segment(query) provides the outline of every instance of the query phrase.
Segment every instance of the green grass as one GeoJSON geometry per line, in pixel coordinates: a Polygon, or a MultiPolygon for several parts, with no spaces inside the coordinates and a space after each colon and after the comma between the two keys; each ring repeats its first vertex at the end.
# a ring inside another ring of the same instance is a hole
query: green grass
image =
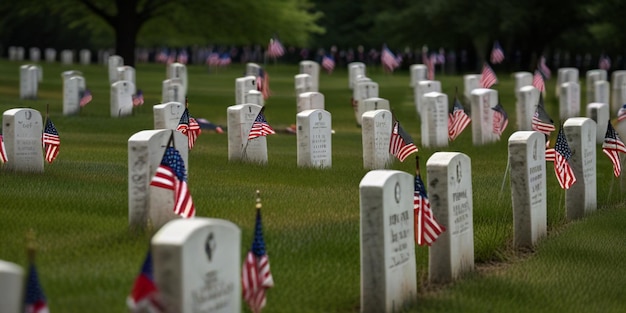
{"type": "MultiPolygon", "coordinates": [[[[38,246],[37,266],[52,312],[125,312],[125,301],[145,254],[152,234],[128,230],[127,139],[136,132],[153,128],[151,104],[160,102],[161,83],[165,76],[164,65],[137,65],[137,87],[144,91],[146,104],[129,117],[109,118],[109,91],[106,67],[100,65],[64,67],[59,64],[43,64],[44,80],[40,87],[38,100],[19,100],[18,62],[0,61],[0,111],[18,107],[31,107],[45,113],[47,104],[62,141],[61,151],[55,163],[46,166],[43,174],[12,173],[0,169],[0,259],[26,266],[25,235],[30,228],[36,230],[38,246]],[[95,99],[77,116],[62,116],[61,72],[70,68],[82,71],[95,99]]],[[[281,134],[267,137],[269,163],[265,166],[227,161],[227,135],[202,133],[189,157],[189,183],[198,215],[231,220],[242,229],[242,253],[248,250],[253,234],[255,189],[262,191],[264,232],[276,287],[268,291],[268,305],[263,312],[359,312],[359,182],[366,173],[362,166],[361,131],[355,125],[346,70],[340,68],[331,75],[321,74],[320,85],[336,134],[332,137],[333,167],[325,170],[296,167],[296,136],[281,134]]],[[[612,177],[612,167],[598,148],[598,212],[583,222],[566,223],[564,193],[548,169],[548,221],[550,236],[528,257],[512,250],[512,211],[508,176],[501,191],[507,160],[507,140],[515,126],[513,82],[509,74],[499,73],[500,84],[495,86],[512,122],[498,143],[474,147],[471,142],[471,130],[467,130],[446,149],[420,148],[419,153],[423,169],[428,158],[437,151],[460,151],[471,157],[474,211],[475,253],[479,271],[450,286],[431,286],[427,284],[428,248],[416,247],[418,279],[421,287],[416,312],[554,311],[559,310],[609,312],[621,308],[617,288],[621,270],[617,262],[626,256],[626,250],[613,241],[625,236],[619,226],[626,222],[619,207],[624,203],[623,184],[612,177]]],[[[226,125],[226,107],[234,104],[234,80],[244,72],[244,65],[235,65],[212,73],[202,66],[189,66],[189,102],[192,115],[226,125]]],[[[380,97],[388,99],[394,112],[420,147],[420,125],[415,110],[407,71],[388,75],[376,68],[369,68],[367,75],[380,84],[380,97]]],[[[265,68],[271,76],[272,97],[266,102],[266,118],[275,129],[282,129],[295,122],[296,106],[293,77],[298,71],[296,66],[270,65],[265,68]]],[[[462,89],[462,76],[440,76],[444,92],[452,99],[455,87],[462,89]]],[[[558,102],[550,91],[546,103],[550,116],[558,117],[558,102]]],[[[414,163],[409,162],[392,164],[393,169],[414,173],[414,163]]],[[[547,84],[551,92],[554,86],[554,79],[547,84]]]]}

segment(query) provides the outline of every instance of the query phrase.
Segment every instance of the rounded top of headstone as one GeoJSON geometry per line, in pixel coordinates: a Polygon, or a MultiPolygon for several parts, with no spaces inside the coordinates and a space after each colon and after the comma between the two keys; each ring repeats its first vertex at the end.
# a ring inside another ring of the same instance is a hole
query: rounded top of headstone
{"type": "Polygon", "coordinates": [[[176,219],[169,222],[162,227],[152,238],[151,243],[153,244],[182,246],[195,232],[208,227],[218,227],[229,228],[238,232],[240,232],[239,227],[230,221],[221,219],[211,218],[196,217],[192,219],[176,219]]]}
{"type": "Polygon", "coordinates": [[[492,93],[497,94],[497,91],[493,89],[485,88],[475,88],[477,89],[473,89],[471,92],[472,95],[483,95],[492,93]]]}
{"type": "Polygon", "coordinates": [[[309,74],[297,74],[293,77],[295,77],[295,79],[306,79],[307,77],[309,78],[312,76],[309,74]]]}
{"type": "Polygon", "coordinates": [[[170,133],[173,131],[170,129],[157,129],[153,130],[146,130],[140,131],[132,135],[128,140],[128,142],[139,141],[144,141],[149,139],[155,135],[161,133],[170,133]]]}
{"type": "Polygon", "coordinates": [[[427,167],[432,165],[437,166],[444,165],[446,166],[455,159],[466,159],[468,163],[471,159],[466,154],[459,152],[435,152],[427,161],[427,167]]]}
{"type": "Polygon", "coordinates": [[[435,91],[431,91],[424,94],[423,97],[428,98],[434,98],[447,97],[447,95],[443,93],[435,91]]]}
{"type": "Polygon", "coordinates": [[[384,119],[386,116],[390,121],[392,116],[392,115],[390,111],[385,109],[379,109],[375,110],[372,110],[364,112],[362,116],[365,118],[374,118],[379,115],[384,119]]]}
{"type": "Polygon", "coordinates": [[[12,273],[17,274],[21,276],[23,276],[23,269],[18,265],[7,261],[1,260],[0,261],[0,273],[12,273]]]}
{"type": "Polygon", "coordinates": [[[379,187],[383,186],[391,179],[397,177],[408,176],[412,178],[412,175],[407,173],[403,171],[393,170],[371,170],[363,177],[358,187],[367,187],[371,186],[374,187],[379,186],[379,187]]]}
{"type": "Polygon", "coordinates": [[[321,93],[316,91],[313,91],[309,92],[304,92],[299,94],[298,97],[301,98],[319,97],[323,97],[325,96],[321,93]]]}
{"type": "Polygon", "coordinates": [[[518,71],[520,72],[515,72],[511,75],[515,78],[519,78],[526,77],[533,75],[529,72],[523,71],[518,71]]]}
{"type": "Polygon", "coordinates": [[[480,79],[481,74],[480,76],[480,74],[467,74],[463,76],[464,80],[479,79],[480,79]]]}
{"type": "Polygon", "coordinates": [[[535,87],[531,85],[526,85],[528,86],[523,86],[518,89],[522,92],[533,92],[531,91],[536,90],[538,92],[539,90],[535,87]]]}
{"type": "Polygon", "coordinates": [[[168,103],[157,104],[152,107],[156,109],[164,108],[168,106],[175,106],[179,107],[183,106],[183,104],[179,102],[166,102],[168,103]]]}
{"type": "Polygon", "coordinates": [[[591,119],[586,117],[571,117],[573,118],[569,118],[564,122],[563,126],[565,127],[572,126],[581,126],[587,123],[594,123],[596,122],[591,119]]]}
{"type": "Polygon", "coordinates": [[[587,107],[590,108],[598,108],[607,107],[608,109],[608,105],[607,103],[597,102],[591,102],[593,103],[589,103],[587,107]]]}
{"type": "Polygon", "coordinates": [[[16,115],[23,111],[27,112],[29,113],[25,113],[28,120],[29,119],[33,116],[33,114],[41,120],[41,115],[39,111],[29,108],[15,108],[4,111],[3,116],[7,116],[16,115]]]}
{"type": "Polygon", "coordinates": [[[422,64],[413,64],[410,66],[410,70],[419,69],[427,69],[426,65],[422,64]]]}
{"type": "Polygon", "coordinates": [[[525,143],[530,140],[534,137],[544,140],[543,146],[545,146],[545,135],[539,132],[535,131],[516,131],[510,136],[508,141],[509,145],[517,143],[525,143]]]}
{"type": "Polygon", "coordinates": [[[308,110],[304,110],[297,114],[297,117],[302,117],[307,116],[312,114],[316,114],[318,111],[321,115],[322,114],[330,115],[330,112],[320,109],[312,109],[308,110]]]}

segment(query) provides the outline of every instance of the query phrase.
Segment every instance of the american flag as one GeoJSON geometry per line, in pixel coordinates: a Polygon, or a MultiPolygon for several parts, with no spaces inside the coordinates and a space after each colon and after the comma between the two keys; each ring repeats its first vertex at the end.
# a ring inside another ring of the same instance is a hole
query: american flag
{"type": "Polygon", "coordinates": [[[188,62],[188,54],[186,50],[184,49],[182,50],[181,50],[177,57],[177,62],[183,64],[187,64],[188,62]]]}
{"type": "Polygon", "coordinates": [[[454,141],[462,132],[469,124],[471,120],[470,116],[465,112],[463,107],[457,97],[455,97],[454,105],[453,106],[452,111],[449,115],[448,128],[449,140],[454,141]]]}
{"type": "Polygon", "coordinates": [[[48,117],[46,124],[44,132],[42,136],[42,141],[44,146],[45,152],[45,158],[48,163],[52,163],[57,156],[59,152],[60,140],[58,132],[52,121],[48,117]]]}
{"type": "Polygon", "coordinates": [[[276,38],[271,38],[270,41],[268,45],[267,52],[267,56],[273,58],[277,58],[283,56],[285,52],[284,48],[280,41],[276,38]]]}
{"type": "Polygon", "coordinates": [[[159,313],[164,312],[165,309],[159,298],[158,289],[154,281],[153,274],[153,265],[151,252],[148,251],[140,272],[135,281],[131,292],[127,299],[127,305],[130,311],[136,313],[144,312],[159,313]]]}
{"type": "Polygon", "coordinates": [[[422,54],[422,62],[427,68],[427,79],[430,80],[434,80],[435,78],[435,59],[433,58],[429,58],[427,51],[423,51],[422,54]]]}
{"type": "Polygon", "coordinates": [[[418,149],[413,142],[413,140],[408,133],[403,130],[398,121],[394,121],[393,127],[390,141],[389,152],[398,158],[402,162],[411,154],[418,151],[418,149]]]}
{"type": "Polygon", "coordinates": [[[220,56],[219,53],[218,53],[213,52],[212,54],[211,52],[207,58],[206,63],[207,64],[211,66],[215,66],[219,65],[220,56]]]}
{"type": "Polygon", "coordinates": [[[30,313],[48,313],[49,311],[44,293],[39,281],[37,271],[34,264],[32,262],[29,267],[29,274],[28,274],[25,298],[25,304],[24,311],[30,313]]]}
{"type": "Polygon", "coordinates": [[[181,116],[178,126],[176,130],[184,134],[188,137],[188,146],[191,151],[201,131],[200,127],[196,120],[190,114],[187,107],[181,116]]]}
{"type": "Polygon", "coordinates": [[[499,103],[494,107],[491,109],[494,110],[493,117],[493,132],[499,136],[501,136],[503,132],[506,128],[508,125],[508,116],[506,112],[500,103],[499,103]]]}
{"type": "Polygon", "coordinates": [[[264,111],[265,107],[263,107],[257,116],[252,126],[248,136],[248,140],[254,139],[258,137],[265,136],[271,134],[275,134],[275,132],[271,126],[268,123],[264,115],[264,111]]]}
{"type": "Polygon", "coordinates": [[[618,122],[620,122],[625,119],[626,119],[626,104],[624,104],[618,111],[617,115],[618,119],[618,122]]]}
{"type": "Polygon", "coordinates": [[[610,121],[609,121],[607,129],[604,140],[602,146],[602,150],[609,158],[613,164],[614,175],[619,178],[621,171],[621,165],[620,161],[619,152],[626,153],[626,147],[615,130],[612,126],[610,121]]]}
{"type": "Polygon", "coordinates": [[[484,63],[481,77],[480,84],[482,88],[490,88],[490,87],[498,82],[495,72],[492,69],[487,63],[484,63]]]}
{"type": "Polygon", "coordinates": [[[569,189],[576,181],[573,171],[568,162],[572,155],[571,149],[570,149],[565,136],[562,128],[560,127],[555,146],[554,169],[561,188],[565,189],[569,189]]]}
{"type": "Polygon", "coordinates": [[[549,117],[544,108],[543,101],[542,97],[540,95],[538,104],[532,119],[531,126],[533,130],[540,132],[548,136],[555,130],[554,121],[549,117]]]}
{"type": "Polygon", "coordinates": [[[539,90],[540,94],[541,93],[545,91],[545,85],[544,78],[540,70],[538,69],[536,70],[535,70],[533,78],[532,85],[539,90]]]}
{"type": "Polygon", "coordinates": [[[493,47],[491,51],[490,60],[492,64],[498,64],[502,62],[505,58],[503,50],[498,41],[495,41],[493,47]]]}
{"type": "Polygon", "coordinates": [[[384,70],[388,72],[393,72],[398,66],[399,68],[399,64],[395,56],[386,45],[384,45],[382,50],[381,57],[381,63],[383,67],[384,70]]]}
{"type": "Polygon", "coordinates": [[[141,89],[138,89],[136,94],[132,96],[133,107],[134,106],[140,106],[144,104],[144,100],[143,93],[141,89]]]}
{"type": "Polygon", "coordinates": [[[273,287],[274,283],[270,268],[269,259],[265,247],[265,243],[263,237],[261,215],[260,209],[257,209],[256,216],[255,233],[251,249],[248,253],[242,269],[242,284],[243,298],[248,304],[252,312],[259,313],[266,303],[266,289],[273,287]]]}
{"type": "Polygon", "coordinates": [[[0,134],[0,160],[2,163],[6,163],[8,160],[5,145],[4,143],[2,134],[0,134]]]}
{"type": "Polygon", "coordinates": [[[232,60],[229,53],[224,53],[220,56],[218,64],[220,66],[226,66],[231,64],[232,60]]]}
{"type": "Polygon", "coordinates": [[[149,185],[174,191],[174,206],[173,211],[177,214],[183,217],[188,218],[195,216],[195,208],[188,186],[186,177],[184,161],[176,148],[170,146],[166,148],[164,155],[155,175],[149,185]]]}
{"type": "Polygon", "coordinates": [[[329,55],[325,55],[322,59],[322,66],[329,74],[332,73],[335,67],[335,62],[333,57],[329,55]]]}
{"type": "Polygon", "coordinates": [[[609,70],[611,67],[611,61],[609,56],[605,54],[604,54],[600,56],[599,61],[598,67],[601,69],[605,70],[609,70]]]}
{"type": "Polygon", "coordinates": [[[160,63],[164,63],[167,61],[168,57],[167,51],[163,49],[161,49],[159,53],[156,54],[155,60],[160,63]]]}
{"type": "Polygon", "coordinates": [[[414,190],[414,222],[415,242],[419,245],[426,245],[430,246],[437,239],[439,235],[445,231],[445,227],[439,224],[434,217],[424,184],[418,170],[415,177],[414,190]]]}
{"type": "Polygon", "coordinates": [[[175,62],[176,60],[176,53],[177,52],[174,51],[170,52],[170,53],[168,57],[167,56],[166,64],[171,64],[175,62]]]}
{"type": "Polygon", "coordinates": [[[269,75],[263,68],[259,69],[259,75],[257,78],[257,90],[261,92],[263,96],[264,99],[267,100],[271,94],[271,91],[269,85],[270,80],[269,75]]]}
{"type": "Polygon", "coordinates": [[[539,59],[538,67],[541,73],[546,80],[551,78],[551,71],[549,67],[546,64],[546,58],[543,56],[541,56],[540,61],[539,59]]]}
{"type": "Polygon", "coordinates": [[[80,107],[85,107],[88,103],[92,101],[92,95],[89,89],[86,89],[81,92],[80,97],[79,103],[80,107]]]}

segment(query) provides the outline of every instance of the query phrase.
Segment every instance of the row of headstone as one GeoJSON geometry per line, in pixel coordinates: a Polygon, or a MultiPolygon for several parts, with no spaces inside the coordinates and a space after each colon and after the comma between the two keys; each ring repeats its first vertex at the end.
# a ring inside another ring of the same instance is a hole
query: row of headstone
{"type": "Polygon", "coordinates": [[[309,60],[303,60],[305,61],[300,61],[299,66],[299,74],[306,74],[310,76],[310,84],[308,90],[304,91],[305,92],[312,91],[319,92],[319,80],[320,66],[317,62],[309,60]]]}
{"type": "Polygon", "coordinates": [[[177,62],[167,65],[166,70],[166,80],[163,81],[162,87],[162,102],[164,103],[172,101],[184,103],[184,100],[187,94],[188,86],[188,78],[186,65],[177,62]]]}
{"type": "Polygon", "coordinates": [[[24,47],[20,47],[10,46],[8,50],[8,54],[10,62],[11,61],[23,61],[24,59],[25,50],[24,47]]]}
{"type": "Polygon", "coordinates": [[[410,66],[410,87],[415,88],[419,82],[423,81],[428,80],[427,75],[427,66],[423,64],[414,64],[410,66]]]}
{"type": "Polygon", "coordinates": [[[38,65],[27,64],[20,66],[20,99],[36,99],[38,91],[38,83],[42,81],[43,77],[43,72],[42,68],[38,65]]]}
{"type": "Polygon", "coordinates": [[[364,63],[360,62],[352,62],[348,64],[349,80],[349,87],[350,89],[354,89],[354,87],[359,78],[363,77],[367,77],[366,72],[366,66],[364,63]]]}
{"type": "Polygon", "coordinates": [[[435,92],[442,93],[441,84],[439,81],[421,80],[417,82],[413,88],[414,92],[414,102],[417,114],[421,117],[422,122],[425,122],[425,118],[422,116],[423,112],[422,112],[424,105],[425,100],[424,95],[431,92],[435,92]]]}
{"type": "MultiPolygon", "coordinates": [[[[363,76],[359,76],[356,81],[353,88],[353,94],[352,98],[355,114],[355,119],[358,126],[361,126],[362,122],[362,116],[366,111],[370,111],[366,108],[366,99],[379,99],[379,87],[378,83],[374,82],[370,78],[363,76]]],[[[389,109],[389,105],[387,100],[386,107],[380,107],[376,109],[389,109]]],[[[380,104],[385,105],[382,101],[378,101],[376,105],[380,104]]]]}
{"type": "Polygon", "coordinates": [[[83,95],[86,90],[86,83],[85,79],[80,71],[66,71],[61,74],[63,82],[63,114],[67,116],[70,115],[74,115],[80,112],[81,107],[80,102],[83,95]]]}

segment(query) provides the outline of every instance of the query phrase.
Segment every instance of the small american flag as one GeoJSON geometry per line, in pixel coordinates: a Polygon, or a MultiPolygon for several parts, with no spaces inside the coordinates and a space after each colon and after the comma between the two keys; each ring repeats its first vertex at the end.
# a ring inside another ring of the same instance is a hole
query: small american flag
{"type": "Polygon", "coordinates": [[[398,158],[402,162],[411,154],[418,151],[418,149],[413,142],[413,140],[408,133],[403,130],[398,121],[395,121],[393,125],[392,132],[390,140],[389,152],[398,158]]]}
{"type": "Polygon", "coordinates": [[[329,74],[332,73],[335,67],[335,62],[333,57],[329,55],[325,55],[322,60],[322,66],[329,74]]]}
{"type": "Polygon", "coordinates": [[[276,38],[271,38],[270,41],[268,45],[267,52],[267,56],[273,58],[277,58],[283,56],[285,52],[284,48],[280,41],[276,38]]]}
{"type": "Polygon", "coordinates": [[[259,69],[259,75],[257,78],[257,90],[261,92],[263,96],[263,97],[266,101],[270,96],[271,95],[271,91],[269,86],[270,80],[269,75],[263,68],[259,69]]]}
{"type": "Polygon", "coordinates": [[[218,63],[219,66],[227,66],[231,64],[232,60],[229,53],[223,53],[220,57],[218,63]]]}
{"type": "Polygon", "coordinates": [[[182,158],[179,152],[172,146],[166,148],[164,155],[155,175],[149,185],[174,191],[174,206],[173,211],[177,214],[183,217],[188,218],[195,216],[195,208],[188,186],[186,177],[184,160],[182,158]]]}
{"type": "Polygon", "coordinates": [[[491,51],[490,60],[492,64],[500,64],[505,58],[503,50],[498,41],[495,41],[493,47],[491,51]]]}
{"type": "Polygon", "coordinates": [[[576,181],[576,179],[572,169],[568,162],[572,155],[571,149],[570,149],[565,136],[562,128],[560,127],[555,146],[554,170],[560,185],[564,189],[569,189],[576,181]]]}
{"type": "Polygon", "coordinates": [[[543,56],[541,56],[540,61],[539,59],[538,67],[541,73],[546,80],[551,78],[551,71],[549,67],[546,64],[546,58],[543,56]]]}
{"type": "Polygon", "coordinates": [[[419,245],[426,245],[430,246],[437,239],[439,235],[445,231],[445,227],[439,224],[434,217],[424,184],[420,175],[419,170],[417,170],[414,186],[414,222],[415,242],[419,245]]]}
{"type": "Polygon", "coordinates": [[[183,64],[187,64],[188,62],[188,54],[186,50],[184,49],[182,50],[181,50],[177,57],[177,62],[183,64]]]}
{"type": "Polygon", "coordinates": [[[625,119],[626,119],[626,104],[624,104],[618,111],[617,115],[618,119],[618,122],[620,122],[625,119]]]}
{"type": "Polygon", "coordinates": [[[85,107],[88,103],[92,101],[92,95],[89,89],[86,89],[81,92],[80,97],[79,103],[80,107],[85,107]]]}
{"type": "Polygon", "coordinates": [[[506,112],[500,103],[499,103],[494,107],[491,109],[494,110],[493,117],[493,132],[499,136],[501,136],[504,131],[508,125],[508,116],[506,112]]]}
{"type": "Polygon", "coordinates": [[[2,163],[6,163],[8,160],[5,145],[4,143],[2,134],[0,134],[0,160],[2,163]]]}
{"type": "Polygon", "coordinates": [[[175,51],[171,51],[168,57],[167,56],[166,64],[171,64],[175,62],[176,60],[176,53],[175,51]]]}
{"type": "Polygon", "coordinates": [[[37,271],[34,264],[32,262],[29,267],[29,274],[28,274],[26,290],[24,311],[28,313],[48,313],[49,311],[44,293],[39,281],[37,271]]]}
{"type": "Polygon", "coordinates": [[[553,120],[549,117],[544,108],[543,101],[542,97],[540,95],[538,104],[532,119],[531,126],[533,130],[540,132],[548,136],[556,129],[553,123],[553,120]]]}
{"type": "Polygon", "coordinates": [[[138,89],[136,94],[132,96],[133,107],[134,106],[140,106],[144,104],[144,100],[143,93],[141,89],[138,89]]]}
{"type": "Polygon", "coordinates": [[[253,313],[259,313],[266,304],[266,289],[272,288],[274,284],[273,278],[270,269],[269,259],[265,247],[265,243],[263,238],[261,214],[260,209],[257,209],[256,215],[255,232],[251,249],[248,253],[242,269],[242,285],[243,297],[253,313]]]}
{"type": "Polygon", "coordinates": [[[381,57],[381,63],[383,67],[384,70],[388,72],[393,72],[400,65],[397,60],[395,56],[386,45],[384,45],[382,50],[381,57]]]}
{"type": "Polygon", "coordinates": [[[490,66],[486,63],[484,63],[481,77],[480,84],[482,88],[489,88],[494,85],[498,83],[497,77],[495,73],[490,66]]]}
{"type": "Polygon", "coordinates": [[[457,96],[455,99],[452,111],[449,115],[448,128],[449,140],[454,141],[462,132],[469,124],[471,121],[470,117],[465,111],[457,96]]]}
{"type": "Polygon", "coordinates": [[[541,93],[545,91],[545,85],[544,78],[540,70],[538,69],[536,70],[535,70],[533,78],[532,85],[539,90],[540,94],[541,93]]]}
{"type": "Polygon", "coordinates": [[[178,126],[176,130],[184,134],[188,137],[188,146],[191,151],[201,131],[200,127],[196,120],[190,115],[187,107],[181,116],[178,126]]]}
{"type": "Polygon", "coordinates": [[[220,56],[219,53],[218,53],[213,52],[212,54],[211,52],[207,58],[206,63],[207,64],[211,66],[215,66],[219,65],[220,56]]]}
{"type": "Polygon", "coordinates": [[[258,137],[265,136],[271,134],[275,134],[275,132],[271,126],[268,123],[264,115],[264,111],[265,107],[263,107],[257,116],[255,120],[252,125],[251,129],[248,136],[248,140],[254,139],[258,137]]]}
{"type": "Polygon", "coordinates": [[[611,60],[609,56],[605,54],[604,54],[599,58],[599,62],[598,67],[601,69],[605,70],[609,70],[611,67],[611,60]]]}
{"type": "Polygon", "coordinates": [[[42,141],[44,146],[45,152],[45,158],[48,163],[52,163],[55,159],[59,153],[60,141],[59,135],[57,130],[52,121],[48,117],[46,124],[44,132],[42,136],[42,141]]]}
{"type": "Polygon", "coordinates": [[[608,156],[611,161],[613,165],[613,169],[615,177],[619,177],[621,173],[621,165],[620,161],[619,152],[626,153],[626,147],[615,130],[612,126],[610,121],[609,121],[607,129],[604,140],[602,146],[602,151],[608,156]]]}
{"type": "Polygon", "coordinates": [[[160,313],[165,311],[165,309],[159,298],[158,289],[153,278],[153,266],[151,253],[149,250],[145,259],[140,272],[135,281],[131,292],[127,299],[127,304],[130,311],[134,313],[146,312],[155,313],[160,313]]]}
{"type": "Polygon", "coordinates": [[[434,80],[435,78],[435,60],[431,58],[429,58],[427,51],[423,51],[422,56],[422,62],[427,68],[427,79],[430,80],[434,80]]]}

